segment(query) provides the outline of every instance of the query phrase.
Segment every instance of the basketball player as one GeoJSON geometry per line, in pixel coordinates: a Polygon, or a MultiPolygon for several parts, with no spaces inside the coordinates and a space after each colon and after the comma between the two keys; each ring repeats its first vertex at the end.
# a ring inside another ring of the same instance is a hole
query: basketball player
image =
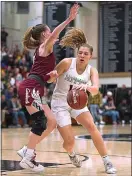
{"type": "Polygon", "coordinates": [[[45,135],[48,135],[56,126],[56,121],[53,114],[48,106],[45,101],[44,96],[43,98],[44,92],[44,87],[43,87],[48,80],[48,79],[52,79],[57,77],[57,72],[53,71],[55,66],[55,58],[53,52],[53,46],[55,42],[59,36],[60,33],[66,26],[68,24],[76,17],[79,7],[78,4],[74,4],[70,11],[69,17],[62,23],[54,29],[52,33],[51,33],[50,29],[47,25],[43,24],[37,25],[31,28],[29,28],[25,34],[23,41],[23,44],[26,49],[36,49],[34,57],[34,63],[32,67],[29,75],[28,78],[21,83],[18,89],[18,92],[21,102],[22,105],[25,106],[30,115],[33,120],[33,123],[31,131],[29,136],[29,140],[25,152],[24,156],[21,161],[20,164],[21,168],[26,168],[36,172],[40,172],[44,170],[43,166],[39,164],[39,166],[35,161],[35,155],[36,157],[35,150],[36,145],[39,141],[40,137],[45,130],[45,135]]]}
{"type": "MultiPolygon", "coordinates": [[[[56,118],[57,122],[58,129],[64,141],[63,146],[66,151],[67,151],[72,162],[75,166],[79,167],[81,166],[81,162],[75,153],[73,149],[74,147],[75,141],[71,125],[71,117],[75,119],[78,123],[85,127],[90,134],[94,143],[94,144],[103,160],[105,168],[106,173],[111,174],[115,174],[116,170],[113,166],[107,153],[107,151],[102,137],[95,124],[94,123],[93,118],[87,107],[80,110],[77,110],[70,108],[67,102],[67,94],[70,88],[82,89],[89,92],[93,95],[95,95],[98,93],[99,85],[98,71],[95,68],[88,64],[90,59],[92,58],[93,47],[88,44],[84,34],[81,30],[73,28],[73,29],[69,30],[62,39],[60,43],[62,46],[76,48],[78,49],[77,54],[77,58],[66,58],[61,61],[56,67],[57,72],[59,76],[52,96],[51,108],[56,118]]],[[[52,78],[48,81],[53,81],[52,78]]]]}
{"type": "MultiPolygon", "coordinates": [[[[87,42],[84,34],[81,30],[72,28],[74,29],[69,30],[63,38],[60,43],[63,46],[68,46],[74,48],[78,48],[77,58],[66,58],[61,61],[56,67],[57,72],[59,76],[57,80],[56,86],[53,93],[51,105],[52,110],[56,118],[57,122],[57,126],[60,133],[64,141],[63,146],[66,151],[67,151],[72,162],[76,167],[81,167],[81,162],[75,153],[74,150],[75,139],[73,133],[71,125],[71,117],[75,119],[79,123],[81,124],[87,129],[91,136],[95,146],[97,149],[104,163],[106,173],[113,174],[117,171],[113,166],[107,153],[107,151],[101,135],[94,123],[93,118],[90,113],[87,107],[80,110],[75,110],[69,107],[67,103],[67,94],[70,88],[84,89],[91,93],[92,95],[96,95],[98,92],[99,83],[98,72],[95,68],[88,64],[89,60],[92,58],[93,48],[87,42]]],[[[26,147],[21,148],[21,156],[23,157],[24,152],[26,147]]],[[[39,143],[45,136],[45,132],[40,136],[39,143]]],[[[53,82],[56,78],[50,78],[48,82],[53,82]]]]}

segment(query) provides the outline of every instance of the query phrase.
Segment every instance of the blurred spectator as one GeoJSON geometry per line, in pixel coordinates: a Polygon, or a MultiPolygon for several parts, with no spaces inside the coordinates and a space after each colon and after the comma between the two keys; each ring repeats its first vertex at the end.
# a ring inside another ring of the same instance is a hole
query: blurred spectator
{"type": "Polygon", "coordinates": [[[5,92],[5,96],[7,101],[11,99],[15,94],[14,89],[11,85],[9,88],[8,86],[8,88],[5,92]]]}
{"type": "Polygon", "coordinates": [[[20,74],[20,69],[19,68],[15,68],[15,75],[16,85],[17,89],[20,83],[23,79],[21,72],[20,74]]]}
{"type": "Polygon", "coordinates": [[[3,46],[1,52],[1,56],[3,59],[3,56],[7,55],[7,53],[5,49],[5,46],[3,46]]]}
{"type": "Polygon", "coordinates": [[[26,66],[24,67],[23,68],[21,73],[23,78],[26,78],[27,77],[28,69],[26,66]]]}
{"type": "Polygon", "coordinates": [[[131,88],[128,92],[128,97],[127,101],[130,106],[131,106],[131,111],[132,109],[132,91],[131,88]]]}
{"type": "Polygon", "coordinates": [[[90,94],[89,99],[89,108],[92,115],[95,123],[96,125],[100,124],[103,125],[106,123],[102,121],[102,116],[100,114],[100,107],[102,104],[102,94],[99,92],[97,95],[93,96],[90,94]]]}
{"type": "Polygon", "coordinates": [[[31,67],[32,65],[32,59],[30,55],[30,52],[26,50],[24,54],[26,59],[28,71],[31,67]]]}
{"type": "Polygon", "coordinates": [[[23,127],[28,127],[27,122],[27,120],[24,113],[21,108],[22,108],[18,99],[16,96],[13,96],[9,102],[8,103],[8,109],[11,114],[12,114],[13,118],[13,124],[17,127],[21,127],[21,125],[19,123],[19,115],[22,119],[23,123],[23,127]]]}
{"type": "Polygon", "coordinates": [[[102,104],[105,104],[107,101],[109,97],[113,97],[113,93],[110,91],[109,90],[105,96],[104,96],[102,100],[102,104]]]}
{"type": "Polygon", "coordinates": [[[11,86],[15,86],[16,82],[14,77],[11,77],[10,80],[10,84],[11,86]]]}
{"type": "Polygon", "coordinates": [[[28,66],[25,56],[23,56],[22,59],[19,60],[19,66],[20,68],[27,67],[28,66]]]}
{"type": "Polygon", "coordinates": [[[1,45],[3,46],[7,46],[7,39],[8,33],[6,32],[4,27],[2,27],[1,32],[1,45]]]}
{"type": "Polygon", "coordinates": [[[15,60],[13,58],[12,54],[9,55],[8,66],[11,66],[9,67],[14,68],[15,64],[15,60]]]}
{"type": "Polygon", "coordinates": [[[125,84],[123,84],[121,89],[118,89],[117,94],[117,99],[116,97],[117,100],[116,101],[118,105],[121,101],[122,103],[122,100],[126,99],[127,101],[129,97],[128,96],[128,91],[125,84]]]}
{"type": "Polygon", "coordinates": [[[116,126],[118,119],[119,121],[119,113],[116,109],[113,98],[111,97],[110,96],[107,100],[107,101],[104,105],[104,112],[102,114],[103,116],[107,116],[111,118],[112,118],[113,125],[114,123],[116,126]]]}
{"type": "Polygon", "coordinates": [[[12,69],[11,65],[8,65],[6,71],[7,78],[9,75],[9,73],[12,73],[12,69]]]}
{"type": "Polygon", "coordinates": [[[1,70],[1,75],[2,87],[1,86],[2,90],[6,89],[6,78],[5,80],[6,75],[5,70],[1,70]]]}
{"type": "Polygon", "coordinates": [[[131,109],[130,104],[128,104],[126,99],[122,100],[122,101],[119,105],[117,109],[119,110],[121,121],[122,119],[122,124],[125,124],[127,122],[132,122],[130,121],[131,113],[131,109]]]}
{"type": "Polygon", "coordinates": [[[8,109],[7,102],[4,94],[3,96],[2,94],[1,99],[1,111],[2,109],[1,114],[1,123],[2,127],[6,127],[5,121],[6,115],[7,114],[9,114],[8,109]]]}
{"type": "Polygon", "coordinates": [[[4,47],[2,47],[1,58],[1,66],[2,68],[6,68],[8,66],[9,58],[8,52],[8,48],[4,47]]]}

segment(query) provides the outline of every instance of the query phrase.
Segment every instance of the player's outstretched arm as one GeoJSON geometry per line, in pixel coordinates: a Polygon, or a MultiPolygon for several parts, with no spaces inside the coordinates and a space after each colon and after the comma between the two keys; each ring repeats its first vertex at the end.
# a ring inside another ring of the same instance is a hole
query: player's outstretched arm
{"type": "Polygon", "coordinates": [[[53,46],[55,42],[55,40],[57,40],[61,31],[73,20],[74,20],[77,14],[79,9],[79,5],[77,4],[75,4],[71,7],[69,17],[62,23],[54,29],[51,35],[47,41],[46,42],[46,47],[49,48],[53,47],[53,46]]]}

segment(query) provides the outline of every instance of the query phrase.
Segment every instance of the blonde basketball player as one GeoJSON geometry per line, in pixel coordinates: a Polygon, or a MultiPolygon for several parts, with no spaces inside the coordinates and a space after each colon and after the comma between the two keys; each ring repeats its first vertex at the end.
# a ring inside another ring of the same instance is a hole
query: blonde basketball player
{"type": "Polygon", "coordinates": [[[78,48],[77,58],[66,58],[61,61],[56,67],[59,77],[57,80],[56,86],[52,95],[51,108],[55,116],[57,121],[58,129],[64,141],[63,146],[66,151],[67,151],[72,162],[75,166],[79,167],[81,166],[81,162],[77,156],[74,151],[74,146],[75,140],[71,125],[71,117],[75,119],[79,123],[87,129],[91,136],[95,146],[103,160],[105,168],[106,173],[113,174],[117,171],[113,166],[110,160],[102,137],[95,124],[94,123],[93,118],[87,107],[80,110],[75,110],[69,107],[67,103],[67,94],[70,88],[70,87],[87,90],[89,92],[93,95],[95,95],[98,93],[99,85],[98,71],[90,65],[88,63],[92,57],[93,49],[90,45],[85,42],[87,42],[84,34],[81,30],[73,28],[73,29],[69,30],[63,38],[60,43],[63,47],[67,47],[78,48]]]}

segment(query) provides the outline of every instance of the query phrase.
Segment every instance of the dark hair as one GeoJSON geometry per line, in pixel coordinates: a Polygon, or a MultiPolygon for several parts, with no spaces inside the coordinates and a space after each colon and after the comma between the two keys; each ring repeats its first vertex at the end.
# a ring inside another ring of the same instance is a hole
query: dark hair
{"type": "Polygon", "coordinates": [[[28,28],[24,35],[23,41],[22,41],[24,49],[34,49],[40,45],[40,37],[42,32],[45,31],[46,31],[47,27],[47,25],[43,24],[39,24],[33,27],[28,28]]]}
{"type": "Polygon", "coordinates": [[[113,99],[113,97],[108,97],[107,102],[114,100],[113,99]]]}
{"type": "Polygon", "coordinates": [[[14,98],[14,99],[19,97],[16,96],[18,95],[13,95],[12,98],[14,98]]]}
{"type": "Polygon", "coordinates": [[[92,55],[93,49],[93,47],[87,43],[87,40],[84,33],[81,29],[75,28],[70,28],[62,38],[60,42],[60,45],[63,47],[70,47],[74,49],[76,49],[77,47],[78,51],[80,47],[85,47],[89,48],[89,49],[92,55]]]}

